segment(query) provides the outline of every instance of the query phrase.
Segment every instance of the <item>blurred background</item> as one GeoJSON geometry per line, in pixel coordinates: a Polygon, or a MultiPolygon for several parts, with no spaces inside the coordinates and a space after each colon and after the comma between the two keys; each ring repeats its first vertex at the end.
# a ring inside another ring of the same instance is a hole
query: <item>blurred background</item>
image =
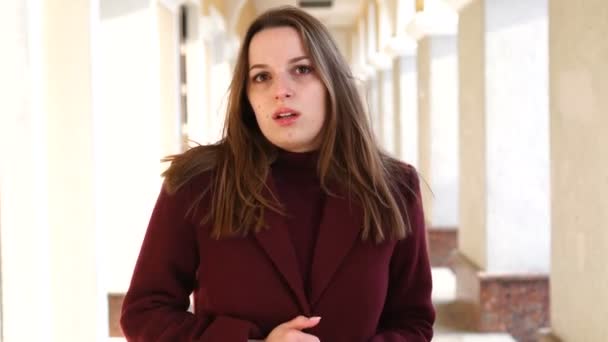
{"type": "Polygon", "coordinates": [[[417,167],[426,182],[424,197],[434,281],[433,299],[437,308],[436,341],[550,341],[599,342],[608,339],[608,43],[608,1],[599,0],[239,0],[1,0],[0,10],[0,337],[3,342],[44,341],[124,341],[117,323],[120,308],[161,182],[161,157],[185,150],[191,140],[204,144],[217,141],[221,135],[227,90],[240,41],[249,23],[267,8],[287,4],[304,8],[327,25],[352,68],[366,101],[374,131],[387,152],[417,167]]]}

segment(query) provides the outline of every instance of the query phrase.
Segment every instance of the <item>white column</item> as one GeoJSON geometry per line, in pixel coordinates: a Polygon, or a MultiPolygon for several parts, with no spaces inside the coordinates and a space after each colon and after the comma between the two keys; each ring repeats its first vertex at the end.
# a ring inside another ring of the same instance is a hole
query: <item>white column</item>
{"type": "Polygon", "coordinates": [[[432,226],[443,228],[452,228],[458,226],[458,133],[457,44],[456,35],[427,35],[419,41],[419,50],[418,61],[421,68],[419,75],[419,101],[421,142],[420,150],[421,160],[421,170],[424,176],[429,183],[433,195],[427,194],[427,207],[430,203],[429,215],[432,226]]]}
{"type": "Polygon", "coordinates": [[[96,100],[93,96],[93,50],[98,43],[94,30],[97,24],[97,3],[87,1],[52,0],[43,2],[42,10],[43,50],[42,92],[47,128],[48,225],[50,234],[51,292],[52,313],[49,318],[54,332],[46,338],[55,341],[102,341],[107,335],[107,303],[104,285],[99,272],[103,254],[99,240],[96,201],[94,145],[94,117],[96,100]]]}
{"type": "Polygon", "coordinates": [[[225,29],[225,20],[215,8],[211,5],[209,14],[202,18],[202,34],[205,45],[206,76],[208,75],[205,81],[206,95],[208,102],[205,107],[204,140],[200,143],[216,143],[221,137],[225,121],[225,117],[227,106],[228,87],[231,81],[232,69],[230,62],[234,54],[232,41],[233,36],[225,29]]]}
{"type": "Polygon", "coordinates": [[[466,8],[461,10],[459,24],[459,63],[460,153],[460,220],[458,249],[481,268],[486,268],[486,252],[487,248],[486,227],[486,161],[485,96],[485,76],[483,68],[484,52],[483,0],[477,0],[470,3],[466,8]]]}
{"type": "MultiPolygon", "coordinates": [[[[180,153],[183,135],[183,123],[181,119],[182,113],[185,108],[182,108],[180,94],[180,62],[181,55],[179,38],[180,32],[179,7],[169,8],[160,3],[156,3],[157,13],[159,53],[159,71],[160,83],[159,102],[161,145],[161,154],[168,155],[180,153]]],[[[186,91],[190,94],[191,88],[187,87],[186,91]]]]}
{"type": "Polygon", "coordinates": [[[608,258],[608,133],[608,41],[605,36],[608,31],[608,3],[603,0],[586,0],[584,4],[564,0],[552,0],[549,9],[550,106],[552,227],[551,260],[551,327],[555,335],[564,341],[603,341],[608,335],[608,290],[608,267],[605,262],[608,258]]]}
{"type": "Polygon", "coordinates": [[[50,243],[48,219],[47,138],[46,124],[47,120],[42,101],[43,55],[43,20],[41,2],[13,0],[2,2],[0,14],[0,45],[3,51],[0,66],[0,171],[0,257],[2,338],[3,342],[42,341],[51,339],[53,327],[53,318],[51,276],[50,243]]]}
{"type": "Polygon", "coordinates": [[[419,169],[419,138],[418,85],[417,44],[415,40],[407,35],[402,33],[391,38],[388,43],[387,49],[393,57],[392,59],[393,105],[395,132],[394,130],[395,152],[397,157],[419,169]]]}
{"type": "Polygon", "coordinates": [[[377,44],[376,50],[373,56],[373,63],[378,70],[379,81],[380,111],[380,123],[382,135],[380,141],[385,151],[391,156],[398,157],[398,134],[397,120],[398,116],[396,112],[395,103],[396,92],[394,70],[394,55],[390,45],[392,33],[394,26],[388,11],[388,3],[377,2],[369,7],[375,7],[376,18],[377,22],[375,33],[377,44]]]}
{"type": "MultiPolygon", "coordinates": [[[[209,76],[207,85],[209,102],[206,127],[207,127],[207,143],[214,143],[220,140],[222,135],[222,131],[224,126],[227,107],[228,88],[230,83],[232,70],[228,61],[224,58],[217,60],[213,56],[207,56],[209,62],[208,66],[209,76]]],[[[216,49],[221,49],[223,45],[223,39],[219,39],[206,51],[212,51],[216,49]]]]}
{"type": "Polygon", "coordinates": [[[379,76],[379,101],[380,107],[379,112],[380,120],[377,124],[382,127],[380,130],[381,134],[380,140],[384,148],[390,155],[397,156],[396,125],[394,103],[395,91],[393,79],[393,75],[392,62],[378,72],[379,76]]]}
{"type": "Polygon", "coordinates": [[[431,136],[430,113],[430,45],[428,39],[419,39],[416,58],[417,70],[418,105],[418,135],[419,141],[418,146],[419,166],[418,170],[421,178],[421,190],[425,215],[425,219],[429,228],[432,224],[433,207],[433,196],[430,188],[431,162],[431,136]]]}
{"type": "Polygon", "coordinates": [[[464,9],[461,18],[462,98],[462,154],[467,166],[463,166],[462,204],[464,229],[459,236],[462,253],[488,272],[533,273],[547,273],[549,268],[549,180],[548,93],[548,67],[547,0],[519,0],[506,3],[499,0],[487,0],[483,6],[475,2],[464,9]]]}
{"type": "Polygon", "coordinates": [[[485,16],[486,133],[487,207],[487,271],[516,271],[549,272],[549,152],[548,121],[548,67],[547,0],[518,0],[507,3],[500,0],[486,1],[485,16]]]}
{"type": "Polygon", "coordinates": [[[188,126],[187,133],[189,139],[202,144],[206,141],[205,132],[206,132],[205,121],[208,114],[207,108],[209,92],[207,88],[208,71],[207,66],[207,47],[202,37],[202,33],[205,29],[203,21],[198,23],[197,28],[199,33],[196,38],[188,41],[187,46],[187,60],[188,94],[188,126]]]}
{"type": "Polygon", "coordinates": [[[398,137],[397,135],[398,147],[398,154],[401,159],[417,168],[419,167],[419,138],[418,129],[419,125],[418,121],[418,91],[417,83],[418,80],[416,54],[415,50],[412,54],[399,56],[395,59],[394,66],[395,101],[395,112],[397,115],[398,137]]]}
{"type": "Polygon", "coordinates": [[[101,5],[99,34],[100,38],[96,67],[100,72],[96,83],[98,96],[95,129],[97,148],[96,181],[98,185],[98,223],[103,231],[107,247],[106,254],[107,291],[114,293],[124,293],[128,287],[139,250],[161,182],[160,173],[162,169],[160,160],[170,148],[169,142],[173,140],[178,147],[179,142],[175,139],[163,139],[171,136],[177,127],[175,120],[180,117],[176,107],[178,87],[175,81],[178,66],[174,59],[177,53],[174,39],[176,32],[160,32],[161,28],[172,29],[170,15],[155,2],[140,2],[136,5],[114,1],[103,1],[101,5]],[[167,65],[160,66],[161,56],[167,65]]]}
{"type": "Polygon", "coordinates": [[[382,144],[382,131],[380,105],[380,89],[378,73],[374,71],[374,72],[369,74],[366,83],[366,93],[368,108],[370,116],[371,125],[377,141],[382,144]]]}

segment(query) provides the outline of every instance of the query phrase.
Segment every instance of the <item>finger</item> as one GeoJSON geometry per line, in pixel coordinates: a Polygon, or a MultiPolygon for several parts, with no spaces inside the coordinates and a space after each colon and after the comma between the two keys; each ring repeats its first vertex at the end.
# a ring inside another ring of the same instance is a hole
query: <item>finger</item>
{"type": "Polygon", "coordinates": [[[306,342],[320,342],[319,338],[313,335],[302,332],[298,330],[290,330],[286,336],[287,336],[289,341],[306,342]]]}
{"type": "Polygon", "coordinates": [[[301,330],[309,328],[316,326],[319,322],[321,318],[322,317],[313,317],[309,318],[304,316],[298,316],[292,320],[286,323],[285,322],[285,327],[289,329],[294,329],[301,330]]]}
{"type": "Polygon", "coordinates": [[[313,335],[300,332],[301,336],[299,340],[298,338],[298,341],[305,342],[320,342],[320,339],[317,337],[313,335]]]}

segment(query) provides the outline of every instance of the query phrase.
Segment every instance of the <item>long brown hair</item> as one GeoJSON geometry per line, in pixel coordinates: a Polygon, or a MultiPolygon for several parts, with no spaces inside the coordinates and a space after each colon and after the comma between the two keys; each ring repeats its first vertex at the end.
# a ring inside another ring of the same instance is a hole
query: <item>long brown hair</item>
{"type": "Polygon", "coordinates": [[[315,18],[301,10],[288,6],[270,10],[262,14],[251,24],[246,33],[236,62],[227,103],[227,112],[222,139],[217,144],[195,147],[182,154],[171,156],[164,160],[173,162],[164,174],[166,190],[174,192],[197,176],[209,171],[213,176],[209,186],[192,205],[196,207],[207,190],[211,189],[211,209],[202,221],[212,221],[212,236],[218,238],[235,234],[244,235],[252,232],[256,233],[264,228],[264,210],[282,211],[282,207],[274,197],[263,196],[270,167],[276,156],[276,149],[262,134],[247,96],[247,89],[249,60],[248,56],[249,46],[254,35],[264,29],[275,27],[291,27],[298,31],[315,69],[327,89],[328,99],[325,123],[322,130],[317,169],[322,189],[329,195],[334,195],[328,186],[329,182],[339,184],[350,198],[354,198],[361,205],[364,220],[361,235],[363,241],[372,238],[378,243],[388,238],[404,238],[410,230],[405,203],[403,165],[383,153],[376,143],[360,96],[349,67],[327,29],[315,18]]]}

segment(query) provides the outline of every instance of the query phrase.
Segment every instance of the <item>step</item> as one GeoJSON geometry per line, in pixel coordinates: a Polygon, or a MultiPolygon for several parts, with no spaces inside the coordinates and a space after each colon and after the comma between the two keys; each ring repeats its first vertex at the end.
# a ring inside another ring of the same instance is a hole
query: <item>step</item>
{"type": "Polygon", "coordinates": [[[431,340],[434,342],[517,342],[514,338],[507,334],[503,333],[442,333],[437,335],[431,340]]]}
{"type": "Polygon", "coordinates": [[[432,297],[433,303],[445,303],[450,302],[456,300],[456,279],[454,274],[449,268],[445,267],[433,267],[431,270],[432,275],[433,285],[432,297]]]}
{"type": "Polygon", "coordinates": [[[452,301],[454,302],[434,303],[436,313],[435,330],[438,332],[475,332],[477,328],[478,312],[478,308],[474,303],[463,301],[452,301]]]}
{"type": "Polygon", "coordinates": [[[476,304],[472,302],[457,299],[456,292],[456,278],[453,272],[449,268],[441,267],[432,267],[433,287],[432,298],[436,313],[436,319],[434,327],[435,335],[433,342],[517,342],[509,333],[480,333],[475,331],[477,326],[478,312],[478,308],[476,304]]]}
{"type": "Polygon", "coordinates": [[[432,268],[433,286],[432,298],[436,313],[435,329],[438,333],[445,332],[474,332],[476,327],[477,309],[476,304],[469,302],[456,299],[456,279],[454,274],[449,268],[439,267],[432,268]]]}

